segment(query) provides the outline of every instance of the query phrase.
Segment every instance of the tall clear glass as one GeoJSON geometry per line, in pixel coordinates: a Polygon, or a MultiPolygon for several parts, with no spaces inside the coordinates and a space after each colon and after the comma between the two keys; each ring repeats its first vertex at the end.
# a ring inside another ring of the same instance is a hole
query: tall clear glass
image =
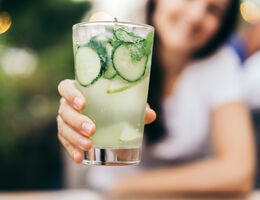
{"type": "Polygon", "coordinates": [[[132,23],[110,22],[92,22],[88,23],[80,23],[73,26],[73,42],[76,83],[78,88],[87,100],[87,107],[81,112],[94,121],[96,125],[96,133],[91,137],[93,144],[92,148],[88,151],[84,151],[84,164],[117,166],[138,164],[141,159],[141,154],[144,124],[145,111],[147,100],[152,53],[154,33],[154,29],[152,26],[132,23]]]}

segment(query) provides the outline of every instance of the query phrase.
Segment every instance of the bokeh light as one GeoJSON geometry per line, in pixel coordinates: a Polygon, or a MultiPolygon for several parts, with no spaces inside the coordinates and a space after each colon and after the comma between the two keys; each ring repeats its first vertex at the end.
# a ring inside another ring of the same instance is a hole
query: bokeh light
{"type": "Polygon", "coordinates": [[[0,34],[1,34],[7,31],[10,27],[12,22],[11,23],[11,18],[9,14],[6,12],[0,12],[0,34]]]}
{"type": "Polygon", "coordinates": [[[244,20],[249,23],[253,24],[260,20],[260,8],[256,3],[256,2],[248,0],[247,0],[243,2],[242,2],[240,6],[240,8],[241,14],[244,20]]]}
{"type": "Polygon", "coordinates": [[[91,17],[89,19],[90,22],[97,21],[112,21],[114,20],[112,16],[105,12],[97,12],[93,13],[91,17]]]}
{"type": "Polygon", "coordinates": [[[37,66],[38,61],[38,57],[30,50],[18,48],[8,48],[2,57],[1,62],[1,63],[3,70],[7,75],[12,76],[28,76],[32,74],[35,70],[37,66]]]}

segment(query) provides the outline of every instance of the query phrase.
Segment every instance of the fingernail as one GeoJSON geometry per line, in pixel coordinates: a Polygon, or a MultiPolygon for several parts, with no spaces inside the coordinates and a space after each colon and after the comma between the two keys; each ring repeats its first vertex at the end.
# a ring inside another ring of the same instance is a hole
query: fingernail
{"type": "Polygon", "coordinates": [[[84,122],[82,125],[82,129],[83,129],[85,133],[89,134],[93,128],[93,125],[89,123],[84,122]]]}
{"type": "Polygon", "coordinates": [[[81,108],[83,106],[84,100],[83,102],[82,98],[77,97],[74,99],[74,103],[77,108],[81,108]]]}
{"type": "Polygon", "coordinates": [[[66,100],[63,98],[61,98],[60,101],[62,103],[64,103],[66,100]]]}
{"type": "Polygon", "coordinates": [[[85,149],[88,144],[88,141],[86,139],[82,138],[79,139],[80,146],[84,147],[85,149]]]}
{"type": "Polygon", "coordinates": [[[147,108],[148,112],[154,112],[154,110],[149,107],[147,108]]]}
{"type": "Polygon", "coordinates": [[[80,152],[74,151],[73,154],[73,159],[76,163],[80,163],[81,162],[78,158],[82,156],[78,153],[80,152]]]}

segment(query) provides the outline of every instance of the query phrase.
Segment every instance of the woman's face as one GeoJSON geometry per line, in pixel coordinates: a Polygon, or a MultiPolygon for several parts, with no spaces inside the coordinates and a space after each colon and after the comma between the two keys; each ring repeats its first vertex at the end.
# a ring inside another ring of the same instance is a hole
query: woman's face
{"type": "Polygon", "coordinates": [[[168,49],[176,51],[180,53],[190,54],[204,46],[214,35],[220,26],[221,21],[229,3],[229,0],[156,0],[156,8],[153,17],[153,22],[160,40],[161,44],[168,49]]]}

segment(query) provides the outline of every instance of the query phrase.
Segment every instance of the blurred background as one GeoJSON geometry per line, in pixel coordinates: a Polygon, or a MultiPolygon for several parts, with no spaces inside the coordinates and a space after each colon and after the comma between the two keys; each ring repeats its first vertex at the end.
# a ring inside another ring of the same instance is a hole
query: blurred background
{"type": "MultiPolygon", "coordinates": [[[[70,187],[84,187],[77,172],[86,170],[86,166],[76,166],[62,151],[57,138],[56,118],[59,101],[57,86],[60,81],[66,78],[73,79],[72,29],[72,25],[81,21],[87,21],[90,17],[98,12],[104,12],[112,16],[116,16],[120,21],[130,21],[144,23],[145,19],[144,11],[146,1],[132,0],[43,0],[36,1],[30,0],[25,1],[17,0],[0,0],[0,130],[0,190],[29,190],[58,189],[70,187]]],[[[237,31],[228,42],[237,52],[243,62],[249,57],[256,53],[260,46],[260,0],[243,0],[240,7],[241,15],[240,23],[237,31]],[[247,49],[242,43],[246,41],[247,49]]],[[[260,112],[255,108],[252,112],[256,133],[256,142],[259,142],[260,126],[260,112]]],[[[256,187],[260,186],[259,178],[256,180],[256,187]]]]}

